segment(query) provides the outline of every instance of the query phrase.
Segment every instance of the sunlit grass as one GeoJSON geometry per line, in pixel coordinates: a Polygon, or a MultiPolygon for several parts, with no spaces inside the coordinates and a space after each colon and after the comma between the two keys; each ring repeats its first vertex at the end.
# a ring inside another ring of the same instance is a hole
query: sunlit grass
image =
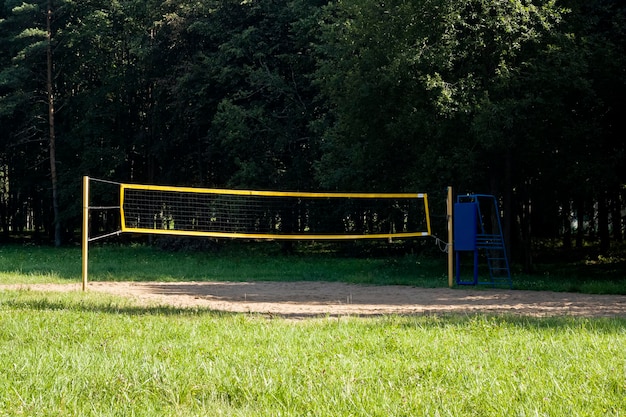
{"type": "Polygon", "coordinates": [[[365,416],[508,415],[580,416],[585,415],[620,416],[626,408],[626,319],[524,318],[473,316],[443,316],[359,318],[323,318],[297,321],[203,311],[137,307],[121,299],[89,293],[45,294],[28,291],[0,292],[0,415],[161,416],[365,416]]]}
{"type": "MultiPolygon", "coordinates": [[[[253,315],[210,312],[204,310],[137,306],[128,300],[90,292],[51,293],[0,290],[0,416],[128,416],[436,416],[511,416],[622,416],[626,406],[626,319],[527,318],[472,315],[361,318],[351,317],[310,319],[299,321],[253,315]]],[[[90,252],[90,279],[95,280],[137,281],[232,280],[316,280],[446,286],[445,262],[413,256],[362,258],[317,253],[285,255],[272,248],[246,250],[246,246],[214,252],[166,252],[145,246],[95,246],[90,252]]],[[[4,246],[0,248],[0,283],[76,282],[80,281],[80,248],[4,246]]],[[[531,277],[521,285],[548,285],[552,276],[531,277]]]]}

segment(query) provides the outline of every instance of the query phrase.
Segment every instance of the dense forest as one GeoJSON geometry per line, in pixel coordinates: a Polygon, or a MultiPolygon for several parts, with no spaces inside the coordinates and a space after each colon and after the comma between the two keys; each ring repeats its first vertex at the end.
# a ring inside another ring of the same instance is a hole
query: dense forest
{"type": "Polygon", "coordinates": [[[533,241],[550,240],[573,250],[594,241],[604,253],[623,239],[626,202],[626,119],[622,104],[626,93],[626,3],[616,0],[135,0],[0,0],[0,229],[5,237],[26,232],[58,245],[68,242],[80,227],[80,182],[83,175],[123,182],[281,190],[414,191],[442,194],[448,184],[458,193],[478,192],[497,195],[502,204],[505,233],[516,259],[529,263],[533,241]]]}

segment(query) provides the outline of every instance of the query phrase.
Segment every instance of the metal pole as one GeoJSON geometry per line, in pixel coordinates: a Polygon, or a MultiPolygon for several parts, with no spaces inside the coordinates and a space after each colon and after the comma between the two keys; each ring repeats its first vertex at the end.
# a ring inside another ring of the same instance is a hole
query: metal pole
{"type": "Polygon", "coordinates": [[[448,284],[451,289],[454,283],[454,261],[453,238],[453,195],[452,188],[450,185],[447,189],[447,219],[448,241],[448,254],[448,284]]]}
{"type": "Polygon", "coordinates": [[[88,226],[89,228],[89,177],[84,175],[83,180],[83,213],[82,248],[82,290],[85,291],[86,289],[88,278],[88,255],[89,233],[88,226]]]}

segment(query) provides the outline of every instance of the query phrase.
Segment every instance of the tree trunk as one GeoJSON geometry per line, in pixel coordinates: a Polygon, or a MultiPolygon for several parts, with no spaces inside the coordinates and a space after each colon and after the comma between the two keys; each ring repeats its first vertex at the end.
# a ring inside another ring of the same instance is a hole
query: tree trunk
{"type": "Polygon", "coordinates": [[[602,254],[606,254],[610,247],[609,220],[609,212],[607,202],[607,196],[606,192],[601,192],[598,197],[598,230],[600,241],[600,250],[602,254]]]}
{"type": "Polygon", "coordinates": [[[520,234],[523,268],[524,273],[532,273],[534,269],[532,251],[532,236],[531,225],[532,201],[530,195],[529,184],[525,183],[522,188],[519,201],[521,205],[520,210],[520,234]]]}
{"type": "Polygon", "coordinates": [[[579,196],[575,200],[575,205],[577,220],[576,243],[576,249],[583,249],[584,239],[584,209],[585,211],[584,199],[579,196]]]}
{"type": "Polygon", "coordinates": [[[572,237],[571,216],[570,218],[571,210],[571,200],[566,200],[563,204],[561,210],[561,216],[563,224],[563,246],[565,250],[570,250],[572,246],[572,237]]]}
{"type": "Polygon", "coordinates": [[[622,242],[623,240],[622,226],[621,213],[621,208],[622,206],[620,197],[620,193],[619,188],[612,193],[611,202],[611,214],[613,234],[613,239],[617,242],[622,242]]]}
{"type": "Polygon", "coordinates": [[[504,241],[508,259],[511,260],[511,240],[513,211],[512,194],[513,187],[512,182],[512,169],[513,171],[512,162],[512,150],[509,148],[506,153],[505,178],[505,182],[503,194],[503,205],[502,209],[503,213],[503,229],[504,241]]]}
{"type": "Polygon", "coordinates": [[[52,199],[54,219],[54,243],[56,247],[60,246],[62,242],[61,233],[61,226],[59,213],[58,194],[58,186],[56,164],[56,145],[55,124],[54,120],[55,112],[54,101],[53,68],[52,39],[52,29],[53,7],[52,0],[48,0],[46,21],[47,23],[47,86],[48,108],[49,140],[49,149],[50,169],[52,188],[52,199]]]}

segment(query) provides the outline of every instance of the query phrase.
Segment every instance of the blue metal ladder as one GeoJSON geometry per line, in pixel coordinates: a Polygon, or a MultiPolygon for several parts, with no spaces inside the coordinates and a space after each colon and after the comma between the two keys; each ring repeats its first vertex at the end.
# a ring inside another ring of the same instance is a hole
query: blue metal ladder
{"type": "Polygon", "coordinates": [[[461,232],[455,236],[455,246],[458,239],[463,242],[456,254],[457,264],[457,285],[489,285],[498,286],[505,285],[512,287],[511,273],[500,220],[500,213],[496,198],[491,195],[472,194],[457,197],[457,204],[455,208],[466,213],[462,220],[465,224],[461,225],[461,232]],[[460,278],[460,251],[474,251],[474,276],[472,281],[465,281],[460,278]],[[489,280],[479,279],[478,268],[479,252],[484,253],[489,271],[489,280]],[[475,225],[470,224],[474,217],[475,225]]]}

